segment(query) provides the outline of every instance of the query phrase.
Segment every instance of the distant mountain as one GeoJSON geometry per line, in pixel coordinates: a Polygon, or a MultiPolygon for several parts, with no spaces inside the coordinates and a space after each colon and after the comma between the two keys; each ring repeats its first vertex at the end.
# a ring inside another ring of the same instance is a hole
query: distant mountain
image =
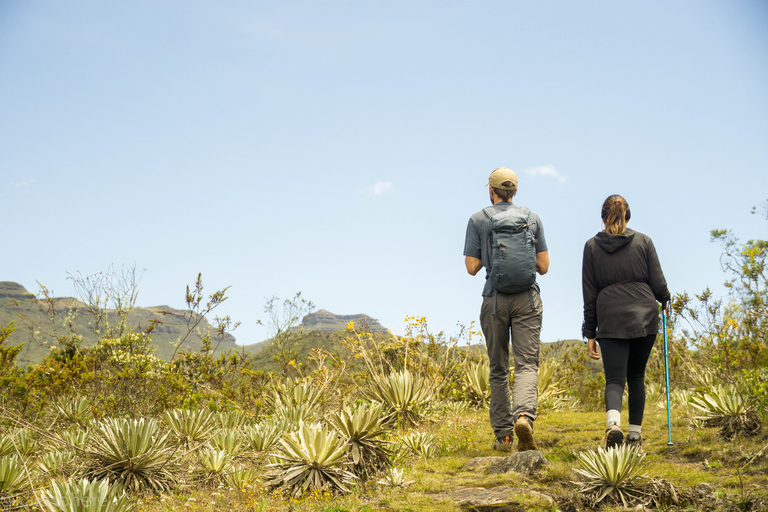
{"type": "Polygon", "coordinates": [[[305,316],[302,322],[302,326],[305,331],[335,332],[346,329],[349,322],[353,320],[357,327],[361,327],[372,332],[387,332],[387,329],[380,324],[377,320],[365,314],[345,315],[337,315],[322,309],[305,316]]]}
{"type": "MultiPolygon", "coordinates": [[[[366,314],[344,315],[337,315],[322,309],[304,316],[300,326],[295,328],[296,331],[303,330],[303,332],[308,334],[313,332],[329,334],[336,333],[340,331],[346,331],[349,321],[354,321],[357,329],[366,329],[372,332],[381,333],[385,333],[389,330],[383,326],[375,319],[366,314]]],[[[271,339],[266,340],[245,346],[245,351],[254,355],[270,345],[271,339]]],[[[310,336],[309,339],[314,340],[323,340],[324,345],[328,339],[337,339],[329,336],[321,337],[316,337],[310,336]]],[[[312,341],[307,345],[312,348],[312,341]]]]}
{"type": "MultiPolygon", "coordinates": [[[[13,321],[16,328],[7,341],[10,345],[26,344],[15,361],[22,366],[36,363],[42,360],[56,342],[56,337],[73,332],[83,337],[82,347],[91,347],[98,341],[92,327],[94,319],[86,304],[74,298],[68,297],[53,298],[51,303],[38,299],[18,283],[0,281],[0,325],[4,326],[13,321]]],[[[168,362],[174,351],[174,344],[187,332],[186,319],[189,315],[188,311],[175,309],[165,305],[150,307],[135,307],[126,318],[131,329],[142,330],[149,326],[153,318],[162,322],[152,331],[152,338],[157,347],[156,356],[168,362]]],[[[181,348],[190,351],[198,351],[202,346],[202,337],[196,332],[192,332],[181,348]]],[[[232,335],[227,334],[221,342],[215,354],[230,350],[242,350],[232,335]]],[[[212,327],[204,317],[198,327],[200,333],[210,332],[212,327]]],[[[110,325],[115,325],[117,318],[113,310],[107,310],[110,325]]]]}

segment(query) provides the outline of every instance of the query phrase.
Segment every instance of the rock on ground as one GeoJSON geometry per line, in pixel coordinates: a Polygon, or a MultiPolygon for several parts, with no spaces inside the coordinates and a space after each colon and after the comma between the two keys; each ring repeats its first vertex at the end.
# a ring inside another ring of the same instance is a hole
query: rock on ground
{"type": "Polygon", "coordinates": [[[463,468],[466,470],[484,470],[489,474],[500,474],[512,471],[525,475],[529,475],[549,466],[549,463],[540,451],[527,451],[523,452],[516,452],[506,457],[477,457],[470,460],[463,468]]]}
{"type": "Polygon", "coordinates": [[[437,500],[448,500],[453,502],[459,507],[477,512],[516,512],[525,510],[517,500],[522,494],[539,498],[551,504],[555,503],[554,499],[544,494],[529,489],[513,488],[506,485],[493,488],[460,488],[437,494],[431,496],[437,500]]]}

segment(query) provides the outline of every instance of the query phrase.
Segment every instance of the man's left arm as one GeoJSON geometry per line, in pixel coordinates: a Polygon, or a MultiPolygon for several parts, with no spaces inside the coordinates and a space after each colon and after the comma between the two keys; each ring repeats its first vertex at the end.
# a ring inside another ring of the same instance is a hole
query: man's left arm
{"type": "Polygon", "coordinates": [[[542,275],[546,274],[548,272],[549,264],[549,260],[548,251],[543,251],[536,254],[536,269],[539,274],[542,275]]]}
{"type": "Polygon", "coordinates": [[[542,222],[539,216],[537,214],[535,218],[537,227],[536,240],[536,244],[535,248],[536,252],[536,269],[539,274],[544,276],[548,271],[550,262],[548,254],[548,250],[542,222]]]}
{"type": "MultiPolygon", "coordinates": [[[[468,273],[473,276],[477,274],[482,267],[482,263],[481,259],[469,256],[465,256],[465,265],[468,273]]],[[[538,268],[538,262],[537,265],[538,268]]]]}

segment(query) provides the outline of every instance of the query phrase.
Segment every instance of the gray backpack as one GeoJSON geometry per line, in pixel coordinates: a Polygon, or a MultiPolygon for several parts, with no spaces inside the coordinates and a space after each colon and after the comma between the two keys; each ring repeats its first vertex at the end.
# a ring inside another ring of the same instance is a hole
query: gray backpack
{"type": "Polygon", "coordinates": [[[530,218],[530,210],[525,207],[512,207],[498,213],[490,206],[483,211],[491,222],[492,240],[491,269],[488,276],[491,285],[496,291],[504,293],[518,293],[527,291],[535,284],[536,266],[536,253],[535,248],[536,240],[531,228],[533,223],[530,218]]]}

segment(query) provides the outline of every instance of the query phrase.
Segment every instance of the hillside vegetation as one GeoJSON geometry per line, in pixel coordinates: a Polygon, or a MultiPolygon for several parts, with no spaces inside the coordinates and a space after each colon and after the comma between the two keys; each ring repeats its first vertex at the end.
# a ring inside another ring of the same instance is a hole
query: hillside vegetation
{"type": "MultiPolygon", "coordinates": [[[[301,346],[303,334],[295,329],[309,304],[298,296],[282,305],[272,300],[272,343],[262,351],[276,363],[274,371],[261,368],[240,351],[215,356],[208,337],[198,351],[179,350],[168,363],[156,357],[151,333],[114,329],[105,332],[91,348],[63,338],[40,363],[24,368],[14,362],[21,349],[6,343],[15,330],[13,324],[0,328],[0,508],[54,511],[165,511],[174,510],[323,511],[456,511],[468,496],[486,491],[504,496],[482,510],[703,510],[758,511],[768,509],[768,434],[764,428],[768,409],[768,241],[738,242],[728,231],[715,231],[712,238],[722,244],[731,297],[716,300],[709,292],[676,295],[668,328],[671,393],[664,390],[664,357],[661,335],[652,354],[647,377],[645,443],[640,451],[625,446],[604,450],[603,374],[588,361],[581,342],[561,342],[542,350],[535,435],[539,450],[525,453],[542,464],[515,472],[484,470],[473,458],[501,455],[491,450],[492,435],[488,420],[489,368],[473,324],[453,336],[430,331],[425,317],[407,317],[405,335],[373,333],[351,322],[343,333],[309,333],[308,341],[332,348],[301,346]],[[671,446],[666,412],[671,408],[671,446]]],[[[223,289],[204,298],[200,279],[187,293],[189,311],[198,319],[226,299],[223,289]]],[[[214,331],[226,333],[231,324],[220,318],[214,331]]]]}
{"type": "MultiPolygon", "coordinates": [[[[42,361],[49,353],[52,347],[57,347],[61,336],[78,336],[82,338],[82,348],[92,347],[98,342],[99,334],[96,330],[96,320],[91,307],[78,299],[67,297],[50,297],[36,298],[19,283],[0,281],[0,325],[6,325],[13,321],[18,326],[6,341],[10,345],[25,345],[17,357],[17,363],[25,366],[42,361]]],[[[127,313],[126,322],[129,330],[140,332],[152,326],[152,340],[157,348],[156,357],[168,362],[175,350],[175,345],[187,332],[187,322],[190,312],[162,305],[150,307],[134,307],[127,313]]],[[[212,333],[215,328],[203,317],[198,326],[185,341],[185,347],[189,350],[196,351],[202,348],[202,333],[212,333]]],[[[239,348],[233,335],[226,332],[215,351],[217,355],[227,351],[235,350],[239,348]]],[[[119,314],[115,309],[103,308],[103,325],[119,325],[119,314]]]]}

